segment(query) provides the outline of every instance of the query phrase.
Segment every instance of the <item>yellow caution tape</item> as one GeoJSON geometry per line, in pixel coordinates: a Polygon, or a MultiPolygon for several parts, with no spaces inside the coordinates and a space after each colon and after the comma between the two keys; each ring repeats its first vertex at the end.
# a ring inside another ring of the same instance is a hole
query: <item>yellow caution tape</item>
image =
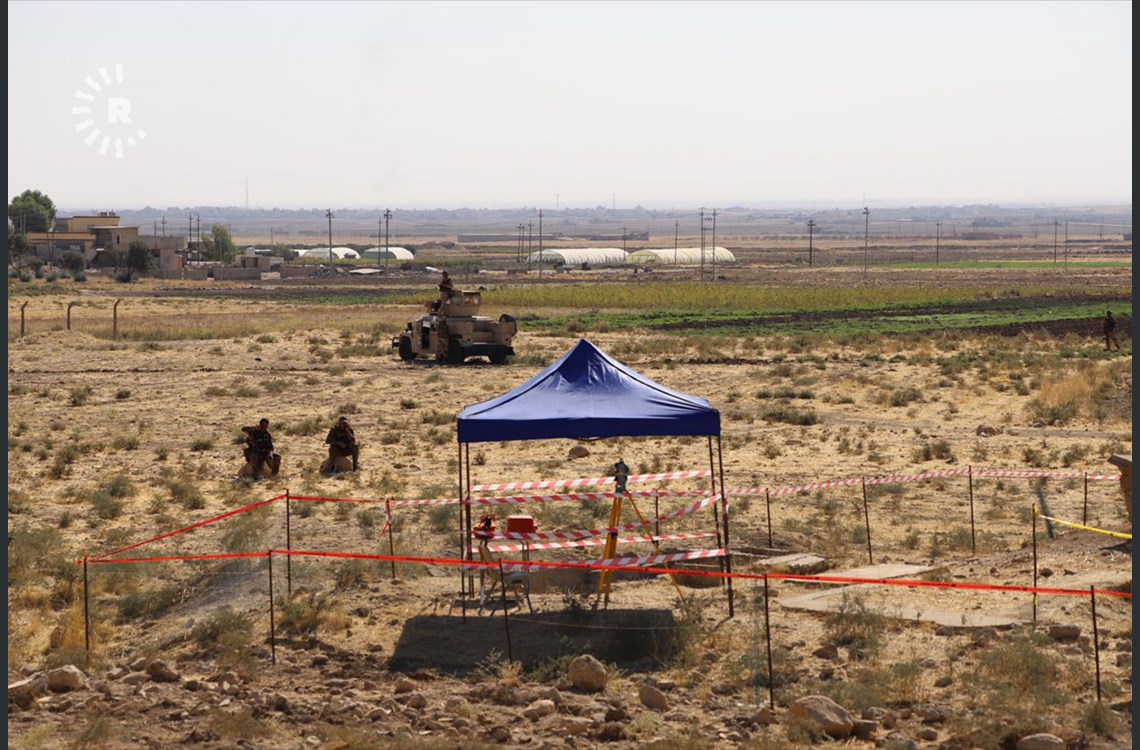
{"type": "Polygon", "coordinates": [[[1110,531],[1058,519],[1042,515],[1035,510],[1035,512],[1040,518],[1069,527],[1077,529],[1106,535],[1117,538],[1128,540],[1132,540],[1132,535],[1128,533],[1110,531]]]}

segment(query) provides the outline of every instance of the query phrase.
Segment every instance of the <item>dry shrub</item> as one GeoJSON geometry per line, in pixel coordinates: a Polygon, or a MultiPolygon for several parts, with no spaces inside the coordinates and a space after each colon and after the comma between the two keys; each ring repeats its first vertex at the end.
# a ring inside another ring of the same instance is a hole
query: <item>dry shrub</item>
{"type": "Polygon", "coordinates": [[[226,667],[232,667],[247,673],[251,670],[253,658],[252,647],[254,639],[254,620],[246,614],[238,612],[227,606],[213,613],[195,625],[190,635],[206,654],[216,659],[219,665],[226,667]]]}
{"type": "Polygon", "coordinates": [[[70,607],[60,614],[57,624],[50,635],[49,644],[51,649],[83,649],[85,645],[84,620],[82,605],[70,607]]]}
{"type": "Polygon", "coordinates": [[[866,655],[876,655],[883,644],[887,626],[887,618],[869,607],[861,594],[844,594],[838,611],[826,617],[824,624],[827,642],[837,646],[850,646],[855,653],[866,655]]]}
{"type": "Polygon", "coordinates": [[[250,709],[240,709],[236,711],[227,711],[218,709],[207,715],[207,723],[211,730],[223,738],[230,739],[236,739],[240,738],[246,740],[250,738],[267,737],[272,731],[269,725],[255,717],[250,709]]]}
{"type": "Polygon", "coordinates": [[[1074,707],[1073,697],[1088,688],[1083,683],[1087,671],[1083,665],[1077,666],[1068,662],[1058,646],[1042,633],[1020,632],[1013,634],[978,654],[978,662],[972,673],[962,682],[972,704],[986,707],[985,715],[952,721],[967,744],[987,747],[1012,746],[1018,737],[1039,732],[1055,732],[1057,719],[1055,712],[1059,709],[1070,709],[1074,707]]]}
{"type": "Polygon", "coordinates": [[[1104,404],[1112,394],[1115,386],[1115,369],[1110,365],[1090,363],[1078,368],[1062,370],[1042,378],[1039,395],[1028,403],[1028,407],[1033,417],[1049,424],[1059,424],[1081,416],[1100,419],[1104,416],[1104,404]]]}
{"type": "Polygon", "coordinates": [[[277,624],[289,636],[315,636],[319,628],[324,627],[334,630],[347,628],[351,623],[351,619],[334,606],[331,596],[326,593],[309,592],[305,593],[297,592],[293,596],[280,598],[280,613],[277,624]]]}
{"type": "Polygon", "coordinates": [[[125,732],[113,716],[93,706],[88,708],[84,719],[73,739],[72,746],[78,748],[106,748],[121,747],[125,732]]]}
{"type": "Polygon", "coordinates": [[[39,584],[35,584],[18,588],[10,600],[12,604],[24,609],[46,611],[50,609],[52,594],[51,589],[45,585],[39,584]]]}

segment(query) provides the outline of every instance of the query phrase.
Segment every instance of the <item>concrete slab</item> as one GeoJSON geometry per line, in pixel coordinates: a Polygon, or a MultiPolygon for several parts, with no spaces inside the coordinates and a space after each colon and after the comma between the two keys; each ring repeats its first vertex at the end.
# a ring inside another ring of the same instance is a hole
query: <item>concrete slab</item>
{"type": "MultiPolygon", "coordinates": [[[[939,571],[948,572],[947,568],[940,566],[928,566],[898,563],[885,563],[827,572],[829,576],[869,579],[919,578],[920,576],[939,571]]],[[[836,585],[826,582],[816,582],[825,585],[836,585]]]]}
{"type": "MultiPolygon", "coordinates": [[[[885,606],[875,603],[866,603],[868,609],[886,617],[921,622],[930,622],[949,627],[973,628],[984,627],[1006,627],[1020,623],[1020,619],[1008,616],[984,615],[966,612],[941,610],[924,610],[903,606],[885,606]]],[[[854,593],[859,587],[854,586],[823,591],[792,598],[781,598],[779,602],[781,607],[805,611],[826,612],[838,612],[843,609],[843,593],[854,593]]]]}
{"type": "MultiPolygon", "coordinates": [[[[975,628],[982,627],[1006,627],[1022,622],[1017,618],[1001,615],[985,615],[968,612],[949,610],[925,610],[907,606],[898,606],[867,601],[863,604],[870,610],[886,617],[921,622],[929,622],[948,627],[975,628]]],[[[780,606],[789,609],[820,612],[838,612],[843,610],[845,596],[865,591],[865,586],[854,585],[826,589],[798,596],[779,598],[780,606]]],[[[945,568],[897,563],[866,566],[828,573],[838,577],[881,579],[916,578],[945,568]]],[[[802,582],[831,586],[827,582],[802,582]]]]}
{"type": "Polygon", "coordinates": [[[819,573],[827,570],[829,563],[825,558],[807,553],[795,553],[781,556],[753,559],[748,563],[755,568],[775,572],[782,572],[805,575],[819,573]]]}

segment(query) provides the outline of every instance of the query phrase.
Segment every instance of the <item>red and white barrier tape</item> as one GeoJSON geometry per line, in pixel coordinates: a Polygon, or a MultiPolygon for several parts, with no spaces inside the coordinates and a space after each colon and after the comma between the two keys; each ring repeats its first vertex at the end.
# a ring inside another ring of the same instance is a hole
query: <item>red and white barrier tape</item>
{"type": "MultiPolygon", "coordinates": [[[[763,487],[737,488],[726,490],[726,496],[764,495],[778,496],[831,488],[857,486],[864,483],[868,485],[886,485],[940,478],[967,476],[970,472],[969,467],[938,471],[874,477],[855,477],[788,486],[767,488],[763,487]]],[[[471,498],[472,505],[491,505],[617,499],[618,492],[585,492],[541,495],[516,495],[471,498]]],[[[1070,471],[979,469],[972,471],[975,478],[1061,478],[1117,481],[1121,478],[1119,474],[1088,474],[1070,471]]],[[[472,491],[488,491],[492,489],[522,489],[526,488],[585,485],[592,483],[612,483],[612,476],[580,479],[473,486],[472,491]]],[[[405,507],[451,505],[462,503],[459,498],[434,498],[393,500],[391,507],[405,507]]],[[[624,495],[639,498],[659,497],[664,498],[690,497],[706,494],[701,490],[632,491],[624,495]]],[[[651,481],[660,479],[708,476],[710,472],[708,470],[632,476],[629,481],[651,481]]],[[[291,498],[300,501],[355,502],[366,503],[383,501],[299,496],[291,498]]]]}
{"type": "MultiPolygon", "coordinates": [[[[508,552],[530,550],[560,549],[601,545],[606,543],[607,539],[601,536],[576,540],[527,543],[495,544],[488,545],[488,550],[492,552],[508,552]]],[[[620,537],[616,541],[620,544],[626,544],[686,540],[715,537],[715,532],[698,532],[649,536],[620,537]]]]}
{"type": "Polygon", "coordinates": [[[866,478],[866,484],[871,485],[892,484],[923,480],[935,478],[945,478],[961,476],[967,476],[970,472],[969,468],[956,469],[909,474],[866,478]]]}
{"type": "MultiPolygon", "coordinates": [[[[599,476],[595,477],[564,480],[550,480],[493,484],[484,484],[472,486],[471,490],[475,492],[502,491],[511,491],[533,489],[549,489],[561,487],[573,487],[594,486],[614,483],[614,476],[599,476]]],[[[662,481],[674,479],[700,478],[710,476],[711,472],[707,470],[698,470],[694,471],[678,471],[649,474],[633,475],[628,478],[628,482],[662,481]]]]}
{"type": "MultiPolygon", "coordinates": [[[[627,566],[640,567],[686,560],[716,558],[726,556],[727,550],[723,548],[718,549],[698,550],[660,555],[644,556],[632,556],[584,561],[583,566],[627,566]]],[[[504,565],[505,570],[525,570],[529,566],[525,563],[504,565]]]]}
{"type": "Polygon", "coordinates": [[[1079,479],[1086,478],[1090,480],[1110,480],[1115,481],[1121,478],[1119,474],[1086,474],[1082,472],[1066,471],[1024,470],[979,469],[974,471],[973,476],[978,477],[1021,478],[1056,478],[1079,479]]]}
{"type": "Polygon", "coordinates": [[[559,532],[511,532],[503,531],[495,534],[494,539],[529,541],[571,540],[584,539],[644,528],[656,522],[671,520],[686,515],[694,513],[715,503],[719,500],[719,496],[714,496],[700,500],[693,504],[664,515],[618,526],[588,530],[579,530],[559,532]]]}
{"type": "MultiPolygon", "coordinates": [[[[881,485],[894,484],[938,478],[966,476],[972,472],[968,467],[948,470],[910,474],[873,477],[857,477],[791,486],[768,488],[761,487],[728,489],[725,494],[731,496],[768,494],[772,496],[785,495],[830,488],[856,486],[863,484],[872,485],[881,485]]],[[[1115,481],[1121,479],[1119,474],[1088,474],[1070,471],[976,469],[971,474],[976,478],[1059,478],[1115,481]]]]}
{"type": "Polygon", "coordinates": [[[624,498],[631,497],[640,499],[657,497],[666,498],[703,496],[707,491],[695,490],[662,490],[660,491],[637,491],[624,493],[606,492],[576,493],[564,493],[548,495],[522,495],[472,498],[472,503],[479,505],[512,504],[539,502],[605,500],[611,501],[620,497],[624,498]]]}
{"type": "MultiPolygon", "coordinates": [[[[857,477],[775,488],[739,488],[726,491],[725,496],[758,495],[787,495],[822,489],[855,486],[864,483],[874,485],[969,475],[972,470],[968,467],[933,472],[865,478],[857,477]]],[[[105,558],[202,527],[287,497],[296,501],[379,503],[385,500],[357,500],[353,499],[279,495],[272,498],[240,508],[140,542],[105,553],[94,559],[105,558]]],[[[1040,478],[1083,479],[1097,481],[1120,481],[1120,474],[1089,474],[1077,471],[974,469],[971,475],[978,478],[1040,478]]],[[[617,493],[602,492],[598,493],[574,493],[473,498],[472,504],[486,505],[567,500],[614,499],[617,493]]],[[[578,479],[479,485],[473,486],[472,491],[509,490],[585,486],[613,483],[613,477],[595,477],[578,479]]],[[[635,475],[628,478],[630,482],[709,477],[712,473],[707,470],[635,475]]],[[[461,500],[456,498],[393,500],[388,502],[389,507],[436,506],[459,504],[461,500]]],[[[626,493],[635,497],[680,497],[704,494],[700,491],[664,490],[626,493]]],[[[666,520],[706,507],[714,500],[706,498],[695,506],[655,519],[666,520]]],[[[621,528],[637,528],[633,525],[621,528]]],[[[390,514],[387,523],[391,523],[390,514]]]]}
{"type": "Polygon", "coordinates": [[[460,498],[435,498],[433,499],[413,499],[395,500],[390,503],[394,507],[432,506],[460,504],[460,498]]]}

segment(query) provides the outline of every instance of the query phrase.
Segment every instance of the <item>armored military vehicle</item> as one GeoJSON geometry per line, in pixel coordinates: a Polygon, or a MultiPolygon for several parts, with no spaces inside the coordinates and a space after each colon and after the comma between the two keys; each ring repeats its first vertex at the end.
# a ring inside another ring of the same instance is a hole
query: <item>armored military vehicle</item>
{"type": "Polygon", "coordinates": [[[497,320],[477,315],[481,304],[481,291],[455,290],[444,298],[427,304],[427,314],[407,324],[407,328],[391,341],[402,361],[410,362],[420,357],[431,357],[448,364],[460,364],[469,357],[486,357],[492,364],[503,364],[514,352],[511,342],[517,331],[517,323],[513,316],[503,314],[497,320]]]}

